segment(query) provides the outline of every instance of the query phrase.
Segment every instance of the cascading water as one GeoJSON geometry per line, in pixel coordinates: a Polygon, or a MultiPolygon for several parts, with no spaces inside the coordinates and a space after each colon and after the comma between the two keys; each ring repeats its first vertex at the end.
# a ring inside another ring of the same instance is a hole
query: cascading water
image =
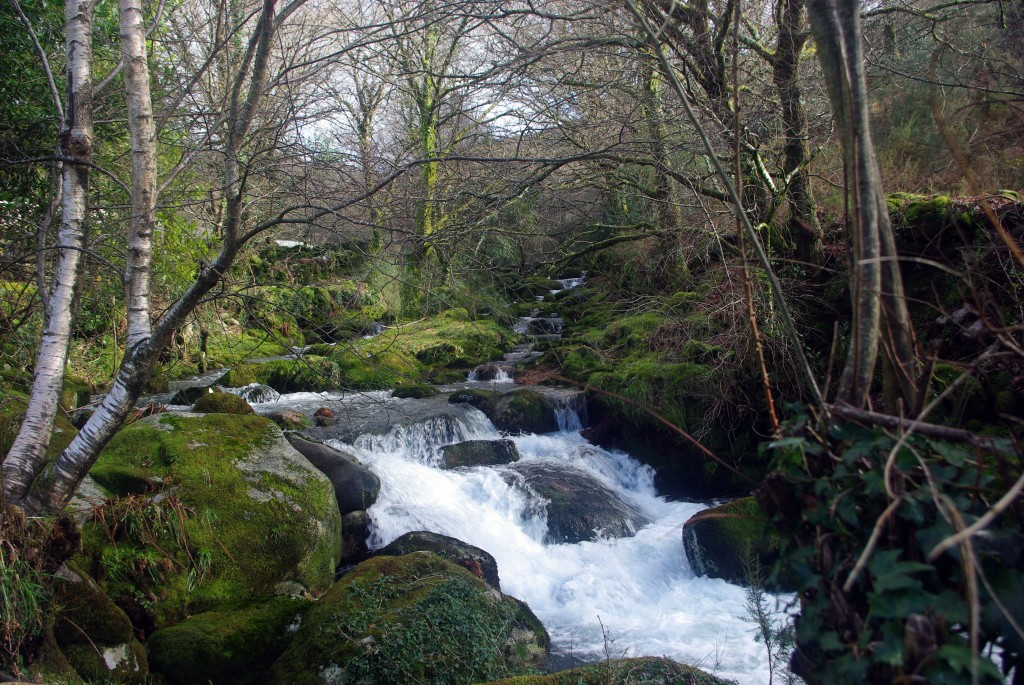
{"type": "Polygon", "coordinates": [[[489,551],[497,559],[503,590],[527,602],[549,630],[556,654],[591,660],[604,658],[609,648],[613,656],[663,655],[693,664],[746,685],[769,682],[763,646],[754,641],[752,626],[745,621],[744,590],[720,580],[695,577],[687,563],[680,539],[681,524],[706,505],[666,501],[655,493],[652,470],[624,453],[595,447],[579,435],[579,405],[570,397],[560,409],[560,433],[512,436],[522,457],[516,465],[443,470],[436,468],[440,446],[463,440],[498,439],[503,437],[482,413],[471,409],[459,416],[440,417],[394,427],[379,434],[358,436],[348,442],[334,441],[335,446],[356,455],[382,479],[381,495],[370,511],[373,524],[370,546],[377,549],[410,530],[426,530],[452,536],[489,551]],[[565,544],[544,544],[548,529],[547,502],[509,473],[521,464],[570,467],[597,479],[617,497],[653,521],[630,537],[565,544]]]}

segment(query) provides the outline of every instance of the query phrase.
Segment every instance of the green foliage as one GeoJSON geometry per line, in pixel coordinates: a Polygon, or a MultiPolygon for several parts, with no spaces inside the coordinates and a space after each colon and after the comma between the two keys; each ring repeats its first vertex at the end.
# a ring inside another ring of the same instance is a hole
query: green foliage
{"type": "Polygon", "coordinates": [[[16,660],[23,643],[38,636],[43,629],[45,608],[48,602],[48,595],[40,571],[18,557],[16,550],[5,541],[0,541],[0,664],[6,665],[16,660]]]}
{"type": "Polygon", "coordinates": [[[793,665],[809,683],[893,682],[919,676],[935,683],[966,682],[974,671],[980,683],[1002,683],[1009,668],[1024,666],[1024,640],[1013,627],[1012,617],[1024,615],[1024,561],[1019,552],[1023,519],[1020,510],[1009,509],[969,542],[940,553],[935,546],[982,516],[1020,474],[1020,456],[1007,456],[1005,443],[989,452],[914,434],[901,445],[890,435],[843,422],[830,427],[812,424],[804,413],[797,413],[782,439],[772,444],[775,470],[762,487],[758,495],[783,537],[782,562],[796,577],[802,603],[796,637],[802,659],[793,665]],[[1003,675],[989,657],[991,647],[1002,651],[1003,675]],[[867,563],[853,571],[862,554],[867,563]]]}

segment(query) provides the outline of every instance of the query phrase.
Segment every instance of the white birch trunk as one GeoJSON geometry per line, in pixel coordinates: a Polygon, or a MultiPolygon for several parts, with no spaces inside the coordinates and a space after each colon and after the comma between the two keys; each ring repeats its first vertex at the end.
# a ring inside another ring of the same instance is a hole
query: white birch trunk
{"type": "MultiPolygon", "coordinates": [[[[263,0],[263,12],[250,45],[252,57],[250,75],[244,67],[236,78],[227,127],[228,148],[225,155],[224,190],[226,201],[224,241],[220,252],[212,264],[203,270],[192,285],[174,304],[147,336],[128,347],[111,389],[84,427],[58,458],[51,469],[43,476],[37,499],[30,503],[33,508],[41,506],[60,509],[73,494],[107,443],[118,430],[141,394],[152,369],[157,364],[159,354],[205,295],[217,284],[230,267],[242,242],[239,238],[243,197],[238,160],[242,145],[264,93],[272,44],[277,27],[274,16],[275,0],[263,0]],[[244,99],[240,96],[247,83],[248,89],[244,99]]],[[[131,7],[136,0],[120,0],[122,7],[131,7]]],[[[126,20],[132,12],[122,13],[122,32],[126,20]]],[[[133,129],[133,152],[135,148],[135,133],[133,129]]],[[[129,279],[134,274],[129,267],[129,279]]],[[[129,85],[129,104],[132,97],[129,85]]],[[[137,269],[133,276],[140,277],[137,269]]],[[[137,113],[133,109],[130,119],[137,113]]]]}
{"type": "Polygon", "coordinates": [[[3,491],[9,503],[17,504],[25,496],[44,461],[58,407],[69,350],[72,327],[72,308],[87,216],[90,170],[93,147],[92,36],[92,3],[88,0],[68,0],[65,7],[68,99],[66,111],[66,130],[61,133],[61,151],[78,162],[65,161],[62,174],[61,193],[62,216],[58,240],[58,258],[52,286],[48,297],[44,327],[26,413],[19,432],[3,464],[3,491]]]}
{"type": "Polygon", "coordinates": [[[125,77],[132,159],[132,188],[129,250],[125,276],[127,324],[126,349],[131,349],[151,336],[150,295],[150,275],[153,231],[155,222],[155,207],[157,178],[156,157],[156,142],[146,47],[146,37],[141,0],[119,0],[121,43],[125,67],[125,77]]]}

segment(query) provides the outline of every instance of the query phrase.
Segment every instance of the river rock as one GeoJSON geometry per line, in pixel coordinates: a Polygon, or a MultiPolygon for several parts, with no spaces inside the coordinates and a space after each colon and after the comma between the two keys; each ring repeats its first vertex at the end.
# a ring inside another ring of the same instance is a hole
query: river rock
{"type": "Polygon", "coordinates": [[[357,563],[364,560],[370,556],[368,541],[371,531],[371,520],[368,514],[364,509],[343,514],[342,519],[342,558],[346,564],[357,563]]]}
{"type": "Polygon", "coordinates": [[[280,398],[280,394],[274,389],[267,385],[259,383],[252,383],[240,388],[228,388],[227,391],[239,396],[251,404],[260,403],[275,402],[280,398]]]}
{"type": "Polygon", "coordinates": [[[490,678],[516,675],[543,661],[550,643],[543,628],[527,607],[484,583],[469,571],[430,552],[417,552],[400,557],[380,556],[369,559],[346,574],[311,608],[287,650],[276,663],[266,682],[282,685],[297,683],[373,683],[377,685],[404,685],[422,682],[472,683],[490,678]]]}
{"type": "Polygon", "coordinates": [[[164,682],[170,685],[192,685],[200,683],[251,685],[265,682],[265,674],[287,646],[312,603],[306,600],[287,597],[260,598],[230,610],[201,613],[175,625],[154,633],[147,643],[153,670],[162,674],[164,682]]]}
{"type": "Polygon", "coordinates": [[[635,505],[624,500],[593,476],[572,467],[550,462],[520,462],[508,467],[507,476],[511,483],[525,486],[546,500],[548,530],[546,541],[550,543],[574,543],[606,537],[615,538],[633,535],[638,529],[651,522],[650,517],[635,505]]]}
{"type": "Polygon", "coordinates": [[[281,428],[287,430],[297,430],[308,427],[310,423],[309,419],[302,413],[292,410],[273,410],[263,415],[275,422],[281,428]]]}
{"type": "Polygon", "coordinates": [[[175,405],[193,405],[201,396],[214,392],[213,387],[209,386],[191,386],[177,391],[170,400],[170,404],[175,405]]]}
{"type": "Polygon", "coordinates": [[[525,433],[543,433],[557,431],[556,405],[551,398],[534,390],[521,389],[506,393],[474,389],[456,391],[449,396],[449,402],[469,404],[483,411],[497,428],[503,432],[516,434],[525,433]]]}
{"type": "Polygon", "coordinates": [[[419,551],[427,551],[460,565],[495,588],[500,590],[500,583],[497,564],[493,556],[484,550],[449,536],[425,531],[413,531],[403,535],[375,553],[379,556],[401,556],[419,551]]]}
{"type": "Polygon", "coordinates": [[[198,397],[191,410],[197,413],[215,413],[241,415],[251,415],[256,413],[249,403],[240,396],[225,392],[215,392],[198,397]]]}
{"type": "Polygon", "coordinates": [[[356,511],[368,509],[376,500],[380,490],[380,480],[375,474],[364,466],[353,456],[321,443],[311,442],[294,435],[288,435],[288,439],[292,446],[304,456],[332,482],[341,515],[356,511]]]}
{"type": "Polygon", "coordinates": [[[241,601],[271,594],[279,583],[292,580],[315,594],[331,586],[341,554],[340,516],[331,481],[286,441],[279,428],[264,417],[218,414],[164,413],[142,419],[123,428],[111,441],[90,472],[98,484],[122,500],[108,503],[82,530],[84,552],[75,560],[112,596],[117,596],[136,627],[147,632],[176,623],[188,615],[216,609],[226,601],[241,601]],[[104,527],[101,522],[118,521],[129,515],[140,525],[104,527]]]}
{"type": "Polygon", "coordinates": [[[471,440],[442,447],[442,466],[447,469],[472,466],[485,466],[511,463],[519,460],[520,456],[514,441],[507,439],[500,440],[471,440]]]}
{"type": "Polygon", "coordinates": [[[731,583],[747,586],[750,580],[746,567],[756,560],[764,574],[769,574],[779,554],[779,541],[777,536],[771,534],[764,514],[753,497],[744,497],[697,513],[684,524],[682,536],[686,556],[691,568],[696,575],[723,579],[731,583]]]}

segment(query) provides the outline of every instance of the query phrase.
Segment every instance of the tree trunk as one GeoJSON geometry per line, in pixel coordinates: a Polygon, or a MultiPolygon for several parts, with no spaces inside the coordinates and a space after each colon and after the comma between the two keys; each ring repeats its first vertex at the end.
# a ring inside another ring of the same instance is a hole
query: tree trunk
{"type": "Polygon", "coordinates": [[[869,127],[868,102],[861,41],[859,5],[855,0],[809,0],[811,23],[833,110],[841,136],[851,192],[853,260],[851,271],[854,318],[851,344],[839,390],[839,398],[855,407],[865,406],[875,368],[883,320],[886,350],[890,356],[902,393],[906,411],[916,411],[918,400],[915,380],[918,375],[913,333],[904,297],[895,243],[869,127]]]}
{"type": "Polygon", "coordinates": [[[61,152],[76,161],[65,161],[62,176],[62,214],[58,242],[58,259],[45,314],[45,324],[41,339],[28,406],[19,432],[3,464],[3,492],[9,503],[17,503],[26,495],[36,474],[43,465],[59,404],[73,325],[72,309],[87,217],[91,159],[93,151],[92,20],[93,4],[88,0],[69,0],[65,6],[67,67],[67,88],[66,129],[61,134],[61,152]]]}
{"type": "Polygon", "coordinates": [[[776,22],[778,30],[778,41],[772,62],[774,83],[779,91],[782,116],[784,143],[783,173],[788,182],[788,202],[790,209],[789,238],[795,244],[798,258],[814,264],[820,264],[823,257],[822,230],[816,214],[816,204],[810,184],[807,168],[809,157],[806,116],[799,83],[799,60],[808,35],[804,31],[804,0],[780,0],[776,11],[776,22]]]}
{"type": "Polygon", "coordinates": [[[152,241],[154,225],[157,175],[155,131],[151,100],[145,29],[141,0],[119,0],[121,42],[125,68],[125,79],[132,158],[132,186],[129,252],[125,276],[127,328],[126,349],[131,349],[151,335],[151,322],[149,296],[152,241]]]}

